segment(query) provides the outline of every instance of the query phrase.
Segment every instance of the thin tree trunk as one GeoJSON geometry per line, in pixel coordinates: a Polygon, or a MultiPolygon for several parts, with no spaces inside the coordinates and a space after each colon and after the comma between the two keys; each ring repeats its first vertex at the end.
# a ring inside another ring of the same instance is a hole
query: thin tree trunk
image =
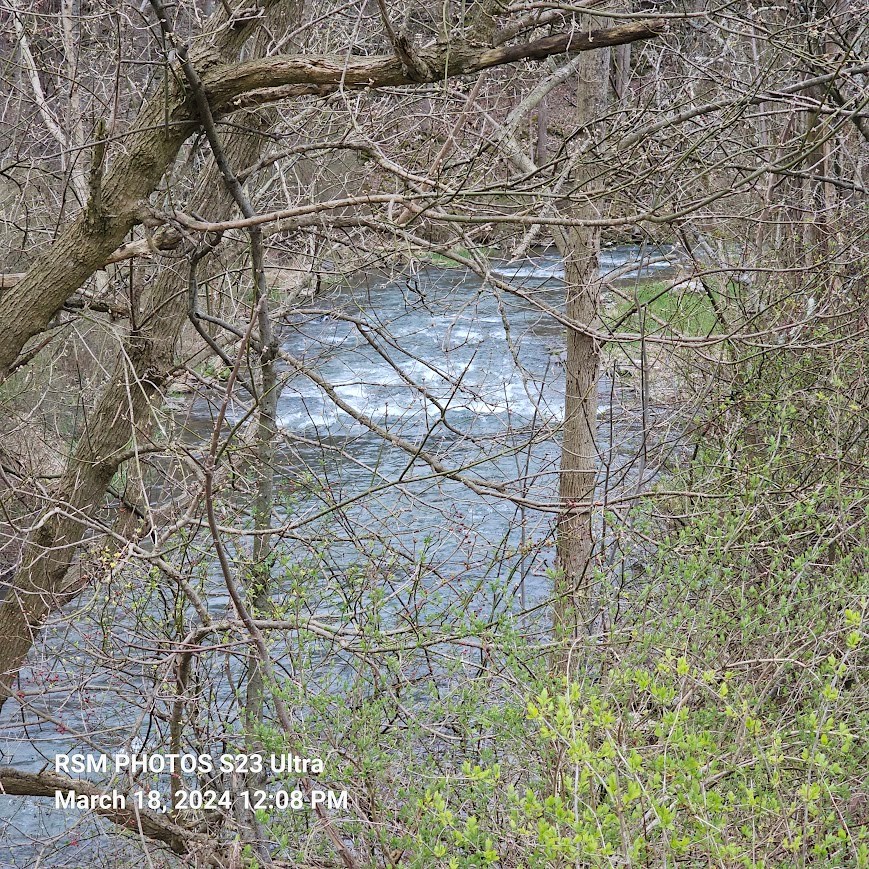
{"type": "MultiPolygon", "coordinates": [[[[595,340],[579,329],[568,332],[562,458],[559,480],[560,512],[557,531],[555,599],[553,607],[553,630],[556,642],[551,664],[556,671],[566,671],[571,644],[585,633],[591,609],[588,585],[594,540],[589,501],[593,498],[597,461],[596,434],[597,384],[600,349],[595,340]]],[[[523,118],[537,107],[554,84],[561,83],[564,73],[578,73],[578,124],[584,126],[604,116],[609,80],[609,51],[602,50],[572,61],[536,88],[494,133],[492,140],[519,171],[530,173],[538,169],[514,136],[523,118]]],[[[554,241],[565,262],[566,314],[579,325],[595,327],[600,295],[600,230],[596,227],[553,227],[554,241]]],[[[571,173],[571,188],[583,198],[591,194],[595,170],[593,156],[587,150],[571,173]]],[[[589,199],[585,198],[557,209],[580,220],[599,217],[598,209],[589,199]]]]}
{"type": "Polygon", "coordinates": [[[631,48],[630,44],[625,44],[615,48],[614,79],[614,88],[616,99],[620,107],[624,105],[627,98],[631,72],[631,48]]]}
{"type": "MultiPolygon", "coordinates": [[[[275,440],[277,429],[277,408],[280,392],[275,359],[267,358],[262,362],[260,384],[261,391],[258,408],[256,455],[257,490],[253,506],[254,525],[252,578],[250,592],[251,610],[259,615],[267,605],[271,595],[272,548],[270,531],[274,506],[275,440]]],[[[262,722],[264,690],[263,674],[260,660],[254,658],[251,664],[246,689],[245,719],[251,751],[258,743],[254,730],[262,722]]],[[[260,329],[260,346],[269,347],[274,341],[270,321],[266,330],[260,329]]]]}
{"type": "MultiPolygon", "coordinates": [[[[569,330],[566,341],[565,402],[561,465],[559,479],[559,498],[561,509],[558,520],[556,553],[557,567],[553,615],[555,639],[559,647],[553,662],[557,669],[566,669],[570,644],[586,635],[591,617],[592,558],[594,549],[593,514],[588,502],[593,500],[597,467],[596,428],[597,400],[597,385],[600,351],[597,341],[579,330],[569,330]]],[[[568,318],[582,324],[594,325],[597,315],[600,291],[599,263],[600,234],[597,228],[573,228],[568,235],[568,247],[565,263],[566,296],[565,308],[568,318]]]]}
{"type": "MultiPolygon", "coordinates": [[[[559,486],[560,513],[558,520],[556,553],[557,563],[553,625],[556,645],[553,663],[555,671],[566,672],[571,668],[571,647],[587,634],[592,616],[592,595],[594,536],[590,503],[593,499],[597,465],[596,428],[597,402],[597,383],[600,349],[596,340],[579,330],[570,329],[567,336],[564,425],[559,486]]],[[[565,312],[570,319],[589,327],[593,326],[597,318],[600,293],[600,228],[575,226],[564,231],[561,246],[565,261],[565,312]]],[[[604,116],[609,86],[609,51],[602,50],[584,57],[578,71],[577,102],[579,124],[594,130],[593,123],[604,116]]],[[[599,217],[599,207],[591,200],[596,169],[591,149],[580,158],[573,176],[573,187],[582,199],[569,212],[579,220],[599,217]]]]}
{"type": "Polygon", "coordinates": [[[542,166],[547,162],[548,148],[548,132],[549,114],[547,101],[545,95],[538,105],[536,129],[535,160],[538,166],[542,166]]]}

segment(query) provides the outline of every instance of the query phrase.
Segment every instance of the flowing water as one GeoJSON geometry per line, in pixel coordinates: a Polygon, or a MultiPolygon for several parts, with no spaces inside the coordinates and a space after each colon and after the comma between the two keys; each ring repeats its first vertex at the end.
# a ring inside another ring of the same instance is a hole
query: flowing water
{"type": "MultiPolygon", "coordinates": [[[[529,557],[527,544],[551,539],[559,455],[558,430],[563,414],[563,329],[544,309],[561,307],[563,267],[556,257],[540,256],[521,264],[496,263],[492,274],[522,290],[522,297],[497,289],[465,270],[428,268],[396,278],[373,275],[357,286],[340,288],[282,324],[282,345],[291,358],[281,364],[288,379],[278,404],[282,473],[289,479],[315,479],[276,520],[292,522],[299,558],[315,549],[338,573],[361,561],[389,557],[399,572],[412,570],[424,548],[432,575],[473,582],[484,573],[505,583],[496,605],[517,611],[546,597],[553,550],[542,545],[529,557]],[[485,485],[501,486],[509,498],[486,494],[485,485]],[[340,523],[323,505],[343,504],[340,523]],[[299,366],[313,372],[314,379],[293,369],[299,366]],[[473,480],[476,492],[455,476],[473,480]]],[[[77,684],[77,654],[67,653],[55,667],[56,684],[40,703],[53,720],[21,719],[9,705],[0,722],[0,764],[36,771],[78,742],[68,731],[98,732],[97,744],[115,746],[133,734],[146,740],[137,709],[117,703],[118,680],[96,674],[77,684]]],[[[616,494],[642,486],[644,423],[636,372],[607,369],[600,374],[598,440],[602,468],[600,491],[616,494]]],[[[73,827],[81,812],[50,809],[48,800],[0,796],[0,861],[33,866],[41,843],[57,835],[62,843],[78,835],[73,827]]],[[[617,271],[621,281],[648,280],[651,273],[669,274],[672,251],[656,251],[659,262],[643,262],[638,248],[622,247],[604,253],[602,272],[617,271]]],[[[177,407],[176,419],[189,441],[206,436],[215,415],[214,402],[201,397],[177,407]]],[[[70,633],[60,628],[47,631],[44,642],[57,651],[70,648],[70,633]]],[[[216,615],[227,613],[229,600],[216,581],[207,606],[216,615]]],[[[242,400],[229,407],[228,423],[244,425],[248,409],[242,400]]],[[[647,404],[645,425],[668,408],[647,404]]],[[[232,700],[224,680],[222,702],[232,700]]]]}

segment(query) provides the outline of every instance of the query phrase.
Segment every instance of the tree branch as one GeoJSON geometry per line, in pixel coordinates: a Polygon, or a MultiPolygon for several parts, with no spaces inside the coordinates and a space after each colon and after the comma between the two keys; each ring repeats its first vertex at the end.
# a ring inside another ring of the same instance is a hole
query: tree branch
{"type": "MultiPolygon", "coordinates": [[[[81,214],[11,290],[0,296],[0,382],[28,340],[44,329],[64,303],[122,244],[129,230],[141,220],[141,205],[154,190],[185,140],[200,126],[197,107],[186,89],[174,82],[169,93],[150,100],[137,119],[127,141],[127,152],[116,159],[101,188],[102,220],[89,220],[87,213],[81,214]]],[[[286,88],[301,86],[306,89],[371,88],[417,84],[394,55],[365,57],[290,55],[221,65],[219,49],[204,48],[191,55],[190,62],[196,67],[213,114],[232,112],[246,105],[271,103],[286,96],[286,88]]],[[[555,54],[584,51],[656,37],[668,31],[667,21],[655,19],[582,34],[564,33],[517,45],[487,48],[467,43],[435,44],[417,52],[418,70],[425,68],[424,81],[432,82],[523,60],[540,60],[555,54]]],[[[236,34],[224,32],[218,47],[225,50],[236,34]]]]}
{"type": "Polygon", "coordinates": [[[652,19],[584,33],[566,32],[519,44],[489,48],[464,42],[435,45],[419,49],[415,57],[415,68],[410,74],[405,62],[393,55],[348,58],[338,55],[328,56],[280,55],[212,69],[202,76],[213,110],[227,112],[238,108],[267,103],[305,92],[323,93],[324,89],[393,87],[434,82],[524,60],[542,60],[553,55],[577,53],[656,37],[668,32],[668,23],[662,19],[652,19]]]}
{"type": "MultiPolygon", "coordinates": [[[[128,808],[94,808],[97,814],[124,828],[141,833],[148,838],[166,845],[177,854],[187,854],[194,847],[210,850],[211,844],[207,836],[189,830],[171,821],[164,815],[152,811],[132,807],[133,798],[124,794],[128,808]]],[[[107,792],[91,782],[71,778],[47,771],[38,773],[24,772],[12,767],[0,767],[0,793],[11,796],[49,797],[54,798],[57,791],[73,791],[77,794],[93,797],[108,796],[107,792]]]]}

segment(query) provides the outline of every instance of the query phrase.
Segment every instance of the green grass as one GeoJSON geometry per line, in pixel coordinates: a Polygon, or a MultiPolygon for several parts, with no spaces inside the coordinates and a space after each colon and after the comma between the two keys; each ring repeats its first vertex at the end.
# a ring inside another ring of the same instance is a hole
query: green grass
{"type": "Polygon", "coordinates": [[[620,332],[638,332],[643,331],[647,334],[661,332],[664,328],[654,318],[667,324],[667,329],[691,336],[703,336],[718,329],[717,317],[708,293],[694,293],[669,290],[672,281],[653,281],[634,287],[632,302],[619,299],[603,313],[603,320],[606,325],[620,332]]]}
{"type": "Polygon", "coordinates": [[[488,258],[494,257],[499,255],[498,248],[486,246],[481,246],[471,249],[460,247],[451,248],[448,253],[444,254],[430,251],[423,251],[419,253],[419,259],[441,268],[465,268],[462,264],[450,256],[450,254],[466,259],[475,254],[488,258]]]}

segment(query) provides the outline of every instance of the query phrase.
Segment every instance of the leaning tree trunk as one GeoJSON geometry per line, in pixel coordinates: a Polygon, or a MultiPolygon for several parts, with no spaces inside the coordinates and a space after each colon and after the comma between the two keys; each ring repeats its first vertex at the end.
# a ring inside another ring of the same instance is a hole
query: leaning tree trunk
{"type": "MultiPolygon", "coordinates": [[[[160,389],[175,363],[174,349],[187,315],[187,275],[185,270],[166,269],[136,317],[139,327],[126,338],[113,376],[104,389],[93,414],[89,418],[54,494],[54,502],[44,513],[25,543],[20,567],[0,608],[0,709],[10,694],[17,674],[47,616],[69,599],[65,578],[90,519],[103,500],[110,482],[132,446],[147,436],[153,402],[160,398],[160,389]]],[[[235,203],[220,181],[220,175],[212,161],[199,179],[189,207],[216,220],[228,219],[235,203]]],[[[262,141],[252,115],[246,130],[238,129],[228,137],[226,147],[239,165],[249,165],[258,155],[262,141]]]]}
{"type": "MultiPolygon", "coordinates": [[[[145,218],[149,198],[174,160],[181,146],[199,125],[188,93],[167,66],[167,89],[148,101],[123,139],[124,152],[113,154],[112,166],[104,175],[101,164],[105,147],[105,134],[95,145],[88,204],[43,255],[39,256],[21,281],[0,295],[0,382],[7,376],[19,353],[29,339],[43,331],[66,300],[96,272],[104,267],[110,256],[125,240],[130,230],[145,218]]],[[[201,40],[193,58],[198,69],[206,71],[234,60],[253,28],[250,22],[229,27],[223,10],[216,12],[209,28],[214,41],[201,40]]]]}

